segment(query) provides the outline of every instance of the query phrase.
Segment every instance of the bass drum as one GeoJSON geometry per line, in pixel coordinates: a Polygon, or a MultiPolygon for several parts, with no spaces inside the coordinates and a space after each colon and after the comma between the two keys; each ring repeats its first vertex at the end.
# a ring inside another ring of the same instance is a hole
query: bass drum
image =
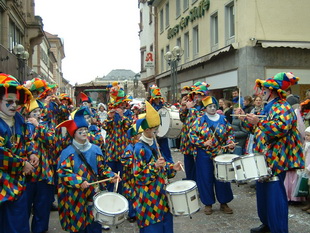
{"type": "Polygon", "coordinates": [[[180,134],[182,129],[183,124],[180,120],[179,115],[179,111],[177,110],[172,110],[165,108],[161,108],[158,112],[161,118],[161,125],[159,126],[157,136],[160,137],[164,137],[173,139],[177,138],[180,134]]]}

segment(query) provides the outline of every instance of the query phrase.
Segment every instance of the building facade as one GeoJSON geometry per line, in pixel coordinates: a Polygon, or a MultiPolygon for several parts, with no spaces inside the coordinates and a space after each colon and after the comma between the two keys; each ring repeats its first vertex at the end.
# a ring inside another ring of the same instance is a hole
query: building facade
{"type": "MultiPolygon", "coordinates": [[[[304,0],[297,1],[283,0],[276,0],[272,1],[264,0],[255,1],[241,0],[151,0],[147,3],[154,7],[155,19],[155,36],[154,40],[155,56],[155,73],[153,81],[157,83],[169,101],[172,83],[170,72],[171,68],[165,59],[165,54],[177,45],[181,47],[184,52],[178,63],[177,72],[177,89],[179,94],[182,86],[192,85],[197,81],[206,81],[210,86],[211,94],[219,98],[230,98],[232,89],[238,87],[241,91],[243,96],[252,95],[255,80],[270,77],[279,72],[286,72],[290,71],[301,78],[299,84],[293,87],[293,92],[303,98],[306,90],[310,88],[310,30],[307,29],[310,15],[306,13],[310,6],[310,1],[304,0]]],[[[151,82],[146,77],[142,82],[151,82]]]]}

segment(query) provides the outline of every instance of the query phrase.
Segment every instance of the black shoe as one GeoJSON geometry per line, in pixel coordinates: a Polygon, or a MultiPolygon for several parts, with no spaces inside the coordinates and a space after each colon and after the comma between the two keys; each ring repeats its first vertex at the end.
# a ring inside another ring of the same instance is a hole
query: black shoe
{"type": "Polygon", "coordinates": [[[51,209],[51,211],[58,211],[58,206],[54,204],[52,204],[51,209]]]}
{"type": "Polygon", "coordinates": [[[128,217],[127,219],[130,223],[134,223],[136,221],[136,217],[128,217]]]}
{"type": "Polygon", "coordinates": [[[263,224],[262,225],[258,226],[260,227],[252,228],[250,232],[253,233],[266,233],[270,232],[270,230],[268,226],[263,224]]]}

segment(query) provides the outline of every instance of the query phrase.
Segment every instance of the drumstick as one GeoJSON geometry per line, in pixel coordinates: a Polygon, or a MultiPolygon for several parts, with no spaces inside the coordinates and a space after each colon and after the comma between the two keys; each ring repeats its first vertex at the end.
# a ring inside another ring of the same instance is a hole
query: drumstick
{"type": "Polygon", "coordinates": [[[240,142],[235,142],[237,143],[232,143],[221,147],[221,148],[225,148],[230,146],[231,145],[236,145],[240,142]]]}
{"type": "Polygon", "coordinates": [[[180,164],[180,166],[183,172],[185,172],[185,171],[182,164],[180,164]]]}
{"type": "Polygon", "coordinates": [[[113,179],[113,177],[112,177],[110,178],[109,178],[101,180],[95,182],[89,183],[89,185],[93,185],[99,183],[106,182],[113,179]]]}
{"type": "Polygon", "coordinates": [[[241,108],[241,96],[240,87],[238,92],[239,92],[238,102],[239,104],[239,108],[241,108]]]}
{"type": "Polygon", "coordinates": [[[157,149],[159,156],[159,158],[163,157],[160,151],[158,142],[157,141],[156,136],[154,133],[154,137],[157,149]]]}
{"type": "Polygon", "coordinates": [[[210,140],[212,140],[214,137],[217,129],[219,125],[219,123],[218,123],[214,131],[210,140]]]}
{"type": "MultiPolygon", "coordinates": [[[[243,114],[245,115],[239,114],[232,114],[229,116],[243,117],[247,117],[247,115],[243,114]]],[[[254,116],[261,117],[268,117],[265,115],[256,115],[254,116]]]]}
{"type": "MultiPolygon", "coordinates": [[[[114,191],[115,192],[117,193],[118,186],[119,182],[119,179],[117,179],[117,180],[114,191]]],[[[117,175],[120,176],[120,171],[118,171],[117,175]]]]}

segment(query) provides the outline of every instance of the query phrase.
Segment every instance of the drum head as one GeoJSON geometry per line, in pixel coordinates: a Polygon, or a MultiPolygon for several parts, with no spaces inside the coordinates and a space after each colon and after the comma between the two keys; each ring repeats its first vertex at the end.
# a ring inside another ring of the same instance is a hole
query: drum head
{"type": "Polygon", "coordinates": [[[239,157],[238,155],[232,154],[221,154],[223,155],[219,155],[214,158],[214,161],[217,162],[232,162],[232,160],[239,157]]]}
{"type": "Polygon", "coordinates": [[[166,191],[170,193],[178,193],[187,191],[192,189],[192,188],[196,187],[196,182],[191,180],[184,180],[180,181],[177,181],[172,183],[168,185],[167,186],[166,191]]]}
{"type": "Polygon", "coordinates": [[[113,214],[117,214],[122,213],[128,210],[128,202],[126,198],[119,194],[111,192],[105,192],[95,197],[94,204],[96,208],[100,211],[104,213],[113,214]]]}
{"type": "Polygon", "coordinates": [[[171,122],[170,115],[170,111],[165,108],[161,108],[158,112],[161,118],[161,124],[158,129],[158,133],[157,136],[162,137],[164,137],[167,133],[170,127],[170,120],[171,122]]]}

